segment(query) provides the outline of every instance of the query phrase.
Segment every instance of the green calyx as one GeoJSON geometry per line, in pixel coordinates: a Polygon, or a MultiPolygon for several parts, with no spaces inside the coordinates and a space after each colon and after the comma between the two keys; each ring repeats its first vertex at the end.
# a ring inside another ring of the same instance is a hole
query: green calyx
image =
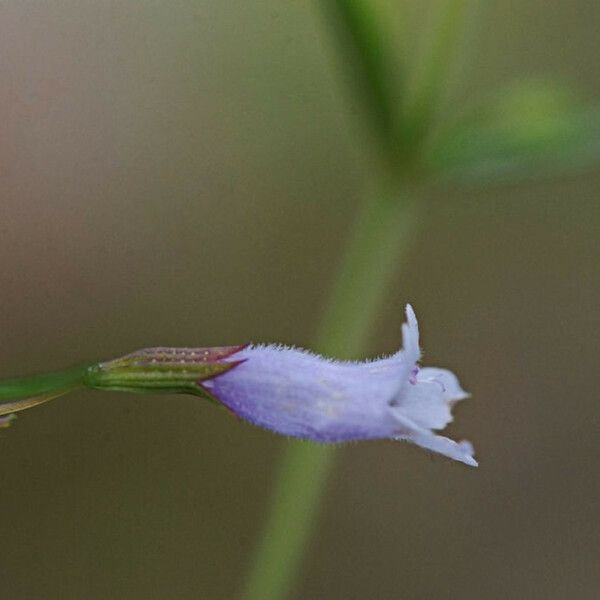
{"type": "Polygon", "coordinates": [[[202,348],[169,348],[161,347],[144,349],[114,360],[98,364],[87,369],[85,380],[86,386],[95,389],[144,393],[188,393],[210,397],[201,385],[202,381],[213,378],[235,367],[240,361],[222,362],[240,350],[245,346],[232,346],[230,347],[202,348]]]}

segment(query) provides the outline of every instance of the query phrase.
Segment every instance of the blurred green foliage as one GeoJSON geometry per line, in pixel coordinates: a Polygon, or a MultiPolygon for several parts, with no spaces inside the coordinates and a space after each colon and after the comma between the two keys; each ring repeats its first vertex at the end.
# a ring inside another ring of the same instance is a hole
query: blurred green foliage
{"type": "Polygon", "coordinates": [[[445,89],[468,13],[477,3],[473,0],[451,0],[435,3],[435,9],[429,15],[429,32],[410,31],[388,21],[371,0],[324,0],[332,27],[340,43],[339,56],[346,67],[352,90],[363,99],[367,126],[379,142],[379,152],[392,176],[420,181],[450,179],[463,184],[472,185],[576,172],[600,161],[600,107],[583,105],[574,90],[564,84],[530,79],[510,84],[480,100],[471,100],[469,111],[450,103],[441,120],[440,108],[446,97],[445,89]],[[410,56],[398,57],[392,40],[395,35],[417,36],[428,42],[420,57],[410,56]]]}
{"type": "Polygon", "coordinates": [[[450,125],[442,129],[433,143],[425,160],[427,171],[434,177],[439,175],[468,184],[509,181],[513,182],[518,179],[562,175],[581,170],[597,163],[600,157],[600,107],[584,107],[573,91],[566,86],[544,82],[524,81],[492,95],[485,101],[478,104],[470,111],[461,115],[450,125]]]}

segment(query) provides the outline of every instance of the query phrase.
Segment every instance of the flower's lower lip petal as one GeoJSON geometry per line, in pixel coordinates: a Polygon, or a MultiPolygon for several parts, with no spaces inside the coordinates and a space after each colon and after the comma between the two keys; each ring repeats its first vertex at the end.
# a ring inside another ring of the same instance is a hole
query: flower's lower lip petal
{"type": "Polygon", "coordinates": [[[424,367],[420,369],[419,379],[436,381],[442,386],[445,400],[449,402],[454,402],[468,398],[471,395],[463,390],[455,374],[446,369],[434,367],[424,367]]]}
{"type": "Polygon", "coordinates": [[[413,424],[412,430],[416,429],[421,431],[442,430],[452,421],[452,416],[449,403],[446,399],[442,388],[438,383],[431,381],[420,381],[413,385],[406,386],[403,396],[395,405],[391,407],[392,416],[404,426],[403,419],[413,424]]]}
{"type": "Polygon", "coordinates": [[[424,448],[443,455],[471,466],[477,467],[478,463],[473,457],[473,448],[469,442],[457,442],[445,437],[432,434],[422,433],[412,433],[414,434],[400,436],[396,439],[404,440],[424,448]]]}
{"type": "Polygon", "coordinates": [[[421,434],[426,435],[430,434],[430,431],[419,426],[410,419],[401,414],[399,411],[393,411],[393,417],[400,427],[399,432],[399,437],[409,436],[415,434],[421,434]]]}

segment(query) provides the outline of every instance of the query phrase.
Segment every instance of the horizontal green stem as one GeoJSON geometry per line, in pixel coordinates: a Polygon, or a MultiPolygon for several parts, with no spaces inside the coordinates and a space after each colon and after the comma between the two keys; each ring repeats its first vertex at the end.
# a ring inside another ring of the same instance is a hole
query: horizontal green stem
{"type": "Polygon", "coordinates": [[[0,416],[6,415],[28,409],[85,386],[85,378],[90,366],[86,365],[62,371],[0,381],[0,416]]]}
{"type": "Polygon", "coordinates": [[[89,365],[86,365],[62,371],[38,375],[9,379],[0,381],[0,401],[12,401],[36,396],[40,396],[84,386],[84,381],[89,365]]]}

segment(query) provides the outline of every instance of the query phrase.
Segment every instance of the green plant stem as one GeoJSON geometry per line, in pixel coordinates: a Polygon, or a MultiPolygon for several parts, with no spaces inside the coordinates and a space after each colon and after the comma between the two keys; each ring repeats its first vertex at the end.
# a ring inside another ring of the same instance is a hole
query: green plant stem
{"type": "MultiPolygon", "coordinates": [[[[356,358],[364,351],[371,326],[389,281],[410,244],[414,231],[416,206],[412,195],[399,193],[396,185],[368,200],[360,211],[316,345],[320,353],[341,358],[356,358]]],[[[289,441],[284,451],[277,480],[270,513],[243,596],[244,600],[279,600],[286,597],[292,588],[314,525],[327,477],[336,454],[336,447],[297,441],[289,441]]]]}
{"type": "Polygon", "coordinates": [[[443,0],[440,5],[439,13],[423,58],[417,70],[417,80],[414,86],[414,94],[408,99],[405,120],[404,143],[413,148],[420,143],[430,127],[443,96],[444,88],[450,65],[455,56],[459,38],[465,21],[465,17],[474,0],[443,0]]]}
{"type": "Polygon", "coordinates": [[[81,387],[85,386],[84,379],[89,366],[83,366],[57,372],[0,381],[0,416],[24,410],[43,403],[81,387]]]}
{"type": "Polygon", "coordinates": [[[85,385],[84,382],[87,366],[57,372],[0,381],[0,417],[21,411],[49,401],[85,385]]]}
{"type": "Polygon", "coordinates": [[[12,401],[29,397],[45,395],[63,390],[69,388],[73,388],[82,386],[89,365],[72,368],[67,370],[0,381],[0,402],[12,401]]]}
{"type": "Polygon", "coordinates": [[[401,66],[395,58],[391,45],[392,35],[380,13],[368,0],[323,0],[320,4],[328,19],[332,30],[335,34],[340,48],[340,56],[344,57],[343,66],[348,70],[348,78],[356,97],[362,100],[365,108],[366,123],[377,138],[379,150],[384,161],[395,158],[397,122],[403,94],[402,71],[401,66]]]}

